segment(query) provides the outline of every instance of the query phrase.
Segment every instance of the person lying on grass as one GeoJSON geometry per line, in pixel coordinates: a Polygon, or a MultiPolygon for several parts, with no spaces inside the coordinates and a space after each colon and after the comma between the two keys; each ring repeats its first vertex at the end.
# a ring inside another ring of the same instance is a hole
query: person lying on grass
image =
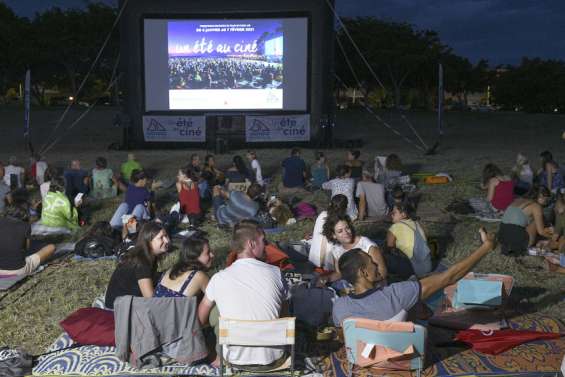
{"type": "Polygon", "coordinates": [[[29,255],[31,243],[30,237],[31,231],[31,226],[29,222],[29,208],[22,203],[7,206],[5,212],[5,216],[0,218],[0,243],[2,246],[2,252],[0,255],[0,275],[16,275],[16,276],[32,274],[41,264],[46,262],[55,252],[55,245],[51,244],[46,245],[31,255],[29,255]]]}
{"type": "Polygon", "coordinates": [[[470,255],[453,265],[446,271],[429,275],[419,280],[413,280],[396,283],[381,288],[382,277],[379,271],[381,267],[367,253],[359,249],[353,249],[342,255],[338,262],[340,272],[343,278],[353,285],[355,291],[349,295],[338,298],[334,304],[333,311],[333,321],[336,326],[340,326],[346,318],[357,317],[383,321],[391,319],[397,320],[406,320],[406,313],[419,302],[427,299],[437,292],[461,279],[484,257],[495,248],[495,237],[481,228],[479,231],[482,244],[470,255]]]}
{"type": "Polygon", "coordinates": [[[236,191],[225,191],[219,186],[215,186],[213,192],[213,200],[214,214],[217,221],[220,225],[232,226],[242,219],[256,218],[261,207],[260,203],[262,192],[262,188],[258,183],[254,183],[249,186],[246,192],[236,191]]]}
{"type": "Polygon", "coordinates": [[[169,236],[161,224],[154,222],[148,222],[142,226],[137,237],[136,246],[125,254],[118,264],[110,279],[106,293],[105,300],[105,306],[110,309],[113,309],[114,301],[118,296],[130,295],[140,297],[154,297],[154,287],[156,282],[158,261],[168,250],[170,243],[169,236]]]}

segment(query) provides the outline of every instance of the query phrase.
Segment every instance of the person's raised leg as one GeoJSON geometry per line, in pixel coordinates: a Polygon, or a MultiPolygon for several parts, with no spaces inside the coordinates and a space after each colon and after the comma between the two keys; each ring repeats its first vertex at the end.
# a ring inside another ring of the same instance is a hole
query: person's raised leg
{"type": "Polygon", "coordinates": [[[115,212],[110,221],[110,225],[115,229],[121,230],[122,228],[122,216],[128,213],[129,208],[128,204],[124,202],[119,205],[115,212]]]}
{"type": "Polygon", "coordinates": [[[150,215],[148,209],[144,206],[145,205],[139,204],[134,207],[132,214],[133,215],[138,219],[142,219],[146,220],[150,219],[150,215]]]}

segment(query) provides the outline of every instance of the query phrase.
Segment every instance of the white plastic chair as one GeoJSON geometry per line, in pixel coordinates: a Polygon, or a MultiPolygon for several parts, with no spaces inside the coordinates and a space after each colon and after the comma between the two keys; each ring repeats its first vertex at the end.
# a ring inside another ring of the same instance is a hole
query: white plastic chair
{"type": "Polygon", "coordinates": [[[290,317],[273,320],[238,320],[219,317],[219,337],[218,342],[221,346],[220,355],[220,376],[224,377],[224,363],[233,370],[238,369],[243,371],[247,370],[242,366],[236,366],[230,365],[229,361],[224,359],[224,346],[240,346],[261,347],[284,346],[290,346],[290,366],[283,365],[267,371],[258,371],[256,375],[262,375],[266,373],[275,372],[278,374],[281,370],[289,369],[291,377],[294,373],[295,345],[295,317],[290,317]]]}

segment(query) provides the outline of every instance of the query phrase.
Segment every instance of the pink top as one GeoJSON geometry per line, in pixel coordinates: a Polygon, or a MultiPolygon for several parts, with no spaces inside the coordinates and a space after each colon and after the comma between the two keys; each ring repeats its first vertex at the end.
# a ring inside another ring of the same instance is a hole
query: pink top
{"type": "Polygon", "coordinates": [[[500,211],[504,211],[511,204],[514,199],[514,183],[511,179],[507,181],[500,181],[494,190],[494,194],[491,203],[494,208],[500,211]]]}

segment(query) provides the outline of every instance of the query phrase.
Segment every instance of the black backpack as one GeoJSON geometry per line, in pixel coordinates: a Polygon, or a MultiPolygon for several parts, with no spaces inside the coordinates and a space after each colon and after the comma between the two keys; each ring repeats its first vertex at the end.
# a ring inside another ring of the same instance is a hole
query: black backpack
{"type": "Polygon", "coordinates": [[[106,237],[97,236],[93,237],[88,237],[81,240],[75,245],[74,254],[87,258],[98,258],[103,257],[110,256],[114,255],[113,243],[114,245],[113,239],[106,237]]]}

